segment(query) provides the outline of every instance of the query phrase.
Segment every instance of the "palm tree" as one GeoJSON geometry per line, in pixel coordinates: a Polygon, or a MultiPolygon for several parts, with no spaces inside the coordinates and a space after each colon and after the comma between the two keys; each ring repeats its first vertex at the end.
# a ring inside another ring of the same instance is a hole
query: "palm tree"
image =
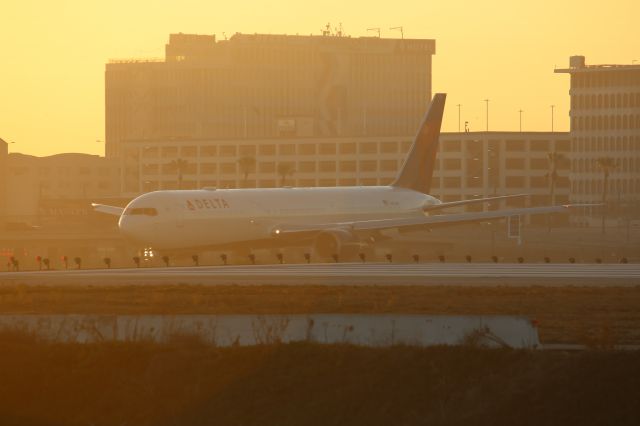
{"type": "Polygon", "coordinates": [[[601,157],[596,160],[597,165],[601,169],[603,173],[603,177],[602,210],[602,219],[601,226],[602,234],[605,234],[605,224],[607,212],[607,208],[606,204],[608,191],[608,183],[609,177],[611,172],[618,168],[614,158],[608,157],[601,157]]]}
{"type": "Polygon", "coordinates": [[[177,174],[177,183],[178,189],[182,189],[183,172],[186,172],[189,165],[188,161],[180,158],[173,160],[169,163],[170,169],[176,170],[177,174]]]}
{"type": "MultiPolygon", "coordinates": [[[[565,155],[556,151],[548,152],[549,168],[549,173],[548,171],[547,176],[549,183],[549,191],[550,189],[549,199],[550,205],[555,205],[556,202],[555,197],[555,192],[558,176],[557,172],[558,164],[566,159],[565,155]]],[[[552,217],[550,213],[549,215],[547,215],[548,229],[549,233],[551,231],[552,217]]]]}
{"type": "Polygon", "coordinates": [[[281,181],[281,186],[285,186],[285,182],[287,177],[293,175],[295,171],[293,163],[287,163],[278,163],[277,169],[277,173],[280,177],[281,181]]]}
{"type": "Polygon", "coordinates": [[[247,182],[249,173],[254,170],[256,165],[256,161],[255,157],[249,156],[243,156],[237,160],[240,170],[243,174],[244,186],[246,187],[247,182]]]}

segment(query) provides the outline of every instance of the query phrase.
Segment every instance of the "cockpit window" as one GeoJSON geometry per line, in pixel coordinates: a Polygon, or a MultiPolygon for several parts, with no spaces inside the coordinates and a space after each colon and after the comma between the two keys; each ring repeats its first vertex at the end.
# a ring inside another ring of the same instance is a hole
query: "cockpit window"
{"type": "Polygon", "coordinates": [[[153,208],[129,208],[125,210],[124,215],[138,215],[153,216],[157,216],[158,214],[157,209],[153,208]]]}

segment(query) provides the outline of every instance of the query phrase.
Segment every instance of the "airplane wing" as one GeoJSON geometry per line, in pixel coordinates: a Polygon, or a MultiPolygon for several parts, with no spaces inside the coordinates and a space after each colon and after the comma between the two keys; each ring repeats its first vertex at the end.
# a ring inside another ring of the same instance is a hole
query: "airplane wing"
{"type": "Polygon", "coordinates": [[[421,226],[428,227],[486,221],[487,220],[519,215],[558,213],[565,213],[574,208],[599,206],[601,204],[575,204],[556,206],[521,208],[491,211],[414,217],[359,221],[315,224],[316,225],[288,225],[284,224],[276,226],[272,229],[272,236],[284,236],[317,232],[336,229],[350,231],[364,231],[421,226]]]}
{"type": "Polygon", "coordinates": [[[92,203],[92,208],[93,206],[94,211],[106,214],[118,216],[121,216],[124,210],[124,208],[119,207],[100,204],[92,203]]]}
{"type": "Polygon", "coordinates": [[[526,197],[530,194],[518,194],[514,195],[510,195],[481,198],[440,203],[440,204],[429,205],[424,207],[422,211],[432,211],[444,209],[446,208],[462,206],[472,204],[488,202],[498,200],[516,198],[526,197]]]}

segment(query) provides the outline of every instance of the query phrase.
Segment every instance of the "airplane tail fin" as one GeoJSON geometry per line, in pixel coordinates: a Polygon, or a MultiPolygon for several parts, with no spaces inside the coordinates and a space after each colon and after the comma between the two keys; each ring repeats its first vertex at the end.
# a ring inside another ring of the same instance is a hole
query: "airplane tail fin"
{"type": "Polygon", "coordinates": [[[417,191],[424,193],[428,193],[430,189],[431,185],[432,176],[434,169],[437,150],[446,97],[445,93],[437,93],[433,98],[403,165],[391,186],[411,189],[417,191]]]}

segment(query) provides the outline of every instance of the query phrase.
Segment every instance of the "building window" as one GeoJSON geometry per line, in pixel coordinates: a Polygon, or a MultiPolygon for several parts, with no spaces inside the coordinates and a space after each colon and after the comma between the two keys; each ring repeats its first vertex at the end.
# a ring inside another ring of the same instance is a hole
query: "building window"
{"type": "Polygon", "coordinates": [[[535,189],[546,188],[548,185],[548,179],[544,176],[533,176],[531,177],[530,178],[530,188],[537,188],[535,189]]]}
{"type": "Polygon", "coordinates": [[[384,172],[396,172],[397,170],[397,161],[395,160],[381,160],[380,163],[380,170],[384,172]]]}
{"type": "Polygon", "coordinates": [[[373,172],[377,171],[377,162],[374,160],[368,160],[364,161],[360,161],[360,171],[365,172],[373,172]]]}
{"type": "Polygon", "coordinates": [[[446,143],[442,144],[442,148],[443,152],[461,152],[461,141],[446,141],[444,142],[446,143]]]}
{"type": "Polygon", "coordinates": [[[355,154],[356,152],[356,144],[354,143],[344,143],[340,145],[340,154],[355,154]]]}
{"type": "Polygon", "coordinates": [[[335,155],[336,153],[336,144],[334,143],[321,143],[319,149],[319,153],[322,155],[335,155]]]}
{"type": "Polygon", "coordinates": [[[177,147],[173,146],[165,146],[167,147],[162,147],[161,150],[162,157],[167,158],[176,158],[178,155],[178,151],[177,147]]]}
{"type": "Polygon", "coordinates": [[[237,164],[235,163],[222,163],[220,166],[221,173],[226,174],[235,174],[236,172],[236,168],[237,164]]]}
{"type": "Polygon", "coordinates": [[[382,142],[380,145],[380,149],[381,153],[386,154],[390,154],[397,153],[398,149],[398,144],[395,142],[382,142]]]}
{"type": "Polygon", "coordinates": [[[462,167],[461,160],[456,158],[457,159],[443,159],[443,167],[445,171],[457,171],[461,170],[462,167]]]}
{"type": "Polygon", "coordinates": [[[258,164],[258,169],[259,173],[274,173],[275,171],[275,162],[262,162],[258,164]]]}
{"type": "Polygon", "coordinates": [[[443,180],[443,187],[446,188],[460,188],[461,184],[461,178],[459,177],[444,177],[443,180]]]}
{"type": "Polygon", "coordinates": [[[359,150],[361,154],[377,154],[378,152],[377,147],[377,143],[375,142],[365,142],[359,144],[359,150]]]}
{"type": "Polygon", "coordinates": [[[314,173],[316,170],[316,165],[314,161],[300,161],[298,165],[298,169],[300,173],[314,173]]]}
{"type": "Polygon", "coordinates": [[[181,147],[180,151],[180,155],[186,157],[196,157],[197,155],[197,147],[193,146],[184,146],[186,147],[181,147]]]}
{"type": "Polygon", "coordinates": [[[341,161],[340,164],[340,172],[355,172],[356,170],[356,162],[354,161],[341,161]]]}
{"type": "Polygon", "coordinates": [[[319,182],[319,186],[322,187],[335,187],[336,185],[336,180],[334,179],[320,179],[319,182]]]}
{"type": "Polygon", "coordinates": [[[157,174],[159,170],[159,165],[157,164],[144,164],[143,167],[143,173],[146,174],[157,174]]]}
{"type": "Polygon", "coordinates": [[[525,184],[525,178],[521,176],[507,176],[505,181],[507,189],[508,188],[524,188],[525,184]]]}
{"type": "Polygon", "coordinates": [[[315,185],[315,179],[299,179],[298,181],[298,185],[301,187],[314,187],[315,185]]]}
{"type": "Polygon", "coordinates": [[[254,145],[241,145],[239,149],[239,155],[242,156],[255,156],[256,154],[256,146],[254,145]]]}
{"type": "Polygon", "coordinates": [[[259,181],[259,187],[264,188],[272,188],[276,187],[276,185],[275,180],[271,179],[265,179],[259,181]]]}
{"type": "Polygon", "coordinates": [[[200,169],[201,173],[206,174],[215,174],[217,171],[217,164],[213,163],[204,163],[200,165],[200,169]]]}
{"type": "Polygon", "coordinates": [[[279,146],[279,154],[282,155],[295,155],[296,153],[295,145],[293,144],[283,144],[279,146]]]}
{"type": "Polygon", "coordinates": [[[322,172],[335,172],[336,170],[336,163],[333,161],[320,161],[319,164],[319,171],[322,172]]]}
{"type": "Polygon", "coordinates": [[[482,186],[482,177],[480,176],[470,176],[469,178],[468,176],[466,183],[467,183],[467,187],[472,188],[477,188],[482,186]]]}
{"type": "Polygon", "coordinates": [[[549,150],[549,142],[545,140],[531,140],[530,143],[530,150],[534,152],[548,152],[549,150]]]}
{"type": "Polygon", "coordinates": [[[505,162],[506,169],[511,170],[523,170],[525,167],[525,160],[522,158],[507,158],[505,162]]]}
{"type": "Polygon", "coordinates": [[[506,143],[506,151],[511,152],[520,152],[525,150],[525,141],[521,140],[507,140],[506,143]]]}
{"type": "Polygon", "coordinates": [[[220,147],[220,151],[219,155],[223,157],[233,157],[237,156],[237,147],[234,145],[224,145],[220,147]]]}
{"type": "Polygon", "coordinates": [[[262,155],[266,155],[271,156],[275,155],[276,149],[275,150],[275,145],[263,145],[259,146],[259,154],[262,155]]]}
{"type": "Polygon", "coordinates": [[[205,146],[201,147],[201,155],[204,156],[209,157],[218,155],[217,154],[217,146],[205,146]]]}
{"type": "Polygon", "coordinates": [[[300,155],[315,155],[316,153],[316,144],[306,143],[305,144],[301,144],[298,146],[298,150],[300,155]]]}
{"type": "Polygon", "coordinates": [[[549,165],[549,160],[545,158],[544,159],[540,158],[533,158],[531,159],[530,160],[530,168],[536,170],[543,170],[548,169],[549,165]]]}
{"type": "Polygon", "coordinates": [[[145,157],[150,158],[157,158],[159,153],[159,151],[158,147],[145,147],[144,146],[142,155],[145,157]]]}

